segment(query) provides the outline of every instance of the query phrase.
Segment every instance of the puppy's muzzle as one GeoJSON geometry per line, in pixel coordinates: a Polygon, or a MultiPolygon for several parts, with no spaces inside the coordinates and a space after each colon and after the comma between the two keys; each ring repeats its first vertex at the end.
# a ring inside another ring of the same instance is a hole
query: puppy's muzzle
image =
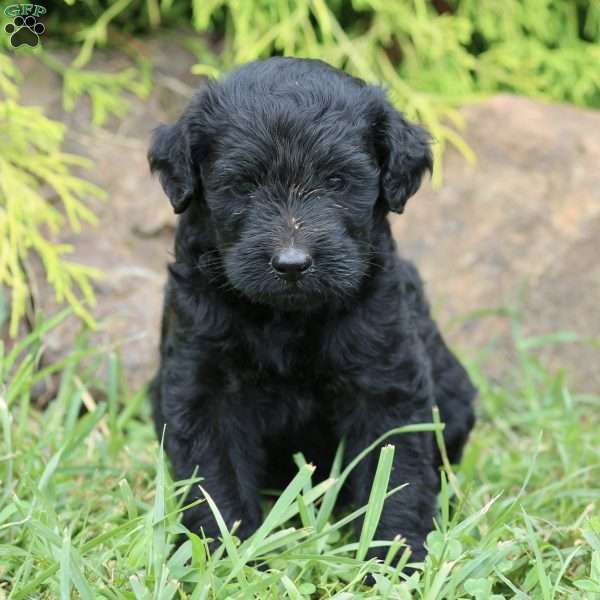
{"type": "Polygon", "coordinates": [[[302,278],[313,263],[312,257],[303,249],[296,247],[287,247],[276,252],[271,259],[271,264],[278,277],[287,281],[297,281],[302,278]]]}

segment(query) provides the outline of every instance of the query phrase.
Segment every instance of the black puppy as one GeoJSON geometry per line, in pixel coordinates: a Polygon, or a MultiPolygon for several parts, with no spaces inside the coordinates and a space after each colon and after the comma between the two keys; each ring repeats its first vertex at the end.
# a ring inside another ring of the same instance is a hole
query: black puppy
{"type": "MultiPolygon", "coordinates": [[[[180,219],[175,242],[175,261],[170,265],[163,317],[160,369],[152,387],[155,422],[160,435],[166,425],[165,447],[177,478],[189,478],[196,469],[229,525],[240,520],[239,537],[247,537],[261,524],[260,488],[286,485],[295,472],[292,454],[300,450],[325,476],[341,438],[346,437],[346,462],[381,434],[397,426],[431,421],[433,404],[438,405],[446,425],[444,436],[450,459],[457,462],[473,423],[472,402],[475,391],[465,371],[446,346],[431,317],[418,274],[412,265],[398,258],[386,216],[389,211],[401,212],[431,164],[428,134],[393,109],[381,90],[318,61],[276,58],[247,65],[200,91],[175,125],[162,125],[155,131],[148,159],[180,219]]],[[[377,533],[378,540],[403,535],[412,548],[414,561],[424,558],[424,538],[431,529],[438,482],[439,455],[431,432],[393,437],[395,462],[390,485],[411,484],[386,502],[377,533]]],[[[360,506],[367,501],[377,453],[355,468],[348,486],[350,501],[360,506]]],[[[206,502],[187,511],[183,519],[188,528],[215,538],[219,533],[206,502]]],[[[190,501],[201,494],[195,486],[190,501]]]]}

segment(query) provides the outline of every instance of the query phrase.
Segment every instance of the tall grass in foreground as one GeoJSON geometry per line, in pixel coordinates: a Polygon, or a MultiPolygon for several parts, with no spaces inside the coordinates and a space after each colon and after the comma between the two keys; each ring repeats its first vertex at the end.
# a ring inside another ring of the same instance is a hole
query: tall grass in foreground
{"type": "MultiPolygon", "coordinates": [[[[480,388],[479,421],[459,470],[444,474],[435,532],[428,537],[429,556],[407,580],[391,565],[392,559],[409,564],[410,556],[400,539],[388,544],[373,539],[384,497],[403,490],[386,490],[394,449],[381,438],[370,450],[379,454],[378,470],[368,505],[345,515],[334,511],[337,494],[352,465],[343,470],[341,448],[329,478],[313,485],[313,468],[297,455],[298,473],[286,490],[266,506],[266,520],[253,537],[241,544],[221,521],[222,545],[211,555],[203,539],[183,529],[178,519],[187,487],[203,481],[172,482],[150,424],[149,408],[143,393],[130,394],[123,388],[116,358],[78,343],[70,357],[52,367],[40,368],[41,333],[65,317],[65,312],[39,326],[12,351],[0,353],[0,369],[4,383],[0,403],[0,598],[160,599],[245,598],[276,599],[334,598],[441,599],[600,599],[600,415],[597,398],[569,393],[561,376],[549,373],[527,352],[532,340],[516,339],[519,358],[510,387],[498,387],[471,364],[471,372],[480,388]],[[31,403],[32,389],[51,374],[59,378],[59,389],[44,412],[31,403]],[[382,565],[365,559],[369,545],[388,545],[388,558],[382,565]],[[181,533],[188,533],[188,540],[175,551],[173,541],[181,533]],[[353,521],[364,516],[360,537],[354,534],[353,521]],[[362,583],[369,572],[375,584],[369,588],[362,583]]],[[[219,521],[218,507],[205,495],[219,521]]]]}

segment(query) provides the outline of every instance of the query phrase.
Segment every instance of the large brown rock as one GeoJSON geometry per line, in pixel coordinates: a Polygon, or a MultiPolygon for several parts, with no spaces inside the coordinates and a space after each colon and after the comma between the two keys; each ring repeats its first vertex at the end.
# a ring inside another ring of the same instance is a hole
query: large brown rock
{"type": "MultiPolygon", "coordinates": [[[[569,329],[585,337],[600,337],[600,263],[600,113],[508,96],[500,96],[463,110],[467,125],[465,134],[477,157],[477,164],[470,165],[451,148],[444,157],[444,182],[440,190],[432,190],[429,184],[410,202],[404,215],[393,219],[393,228],[403,253],[416,261],[426,280],[434,309],[450,340],[466,355],[473,356],[494,339],[502,347],[490,370],[500,375],[510,363],[507,319],[499,317],[462,318],[473,312],[502,307],[519,307],[526,334],[536,335],[569,329]]],[[[75,245],[75,260],[101,268],[107,276],[97,286],[98,343],[119,348],[129,381],[134,387],[145,382],[156,365],[160,311],[166,264],[170,257],[175,219],[157,181],[149,176],[145,156],[149,132],[158,122],[175,117],[199,81],[188,74],[193,58],[169,43],[150,47],[157,73],[155,88],[149,100],[133,100],[133,109],[124,120],[101,130],[89,126],[89,110],[83,102],[74,113],[65,114],[60,107],[60,83],[30,58],[22,63],[26,76],[23,92],[26,102],[44,105],[49,113],[69,124],[69,148],[89,155],[97,164],[90,177],[108,192],[108,201],[94,205],[101,224],[77,235],[66,232],[61,239],[75,245]]],[[[582,389],[600,390],[598,350],[581,343],[554,347],[547,353],[554,365],[564,367],[582,389]]],[[[75,320],[53,333],[48,340],[49,357],[66,352],[77,327],[75,320]]],[[[38,270],[39,303],[50,313],[55,308],[53,299],[38,270]]]]}
{"type": "Polygon", "coordinates": [[[509,351],[509,319],[485,314],[462,320],[457,318],[486,309],[506,308],[518,310],[523,335],[538,336],[567,330],[579,335],[581,342],[549,346],[540,351],[553,366],[564,368],[570,380],[584,391],[600,390],[600,260],[600,113],[559,105],[551,105],[519,97],[502,95],[463,110],[466,121],[466,137],[478,159],[472,166],[450,149],[444,157],[444,183],[438,191],[428,185],[410,202],[404,215],[393,219],[393,230],[403,253],[416,261],[426,281],[435,311],[450,339],[468,355],[473,355],[493,341],[500,349],[490,367],[495,374],[505,373],[514,357],[509,351]]]}

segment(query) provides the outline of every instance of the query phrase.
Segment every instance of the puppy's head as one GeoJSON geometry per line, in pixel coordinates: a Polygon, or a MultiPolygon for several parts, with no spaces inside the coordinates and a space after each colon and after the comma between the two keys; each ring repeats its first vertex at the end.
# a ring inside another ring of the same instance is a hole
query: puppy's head
{"type": "Polygon", "coordinates": [[[424,130],[407,122],[387,101],[382,91],[315,60],[272,59],[247,65],[219,83],[213,83],[196,96],[177,123],[156,129],[149,153],[150,168],[157,172],[176,213],[182,213],[195,204],[208,215],[222,267],[230,284],[249,299],[282,310],[307,310],[353,296],[369,271],[378,223],[389,210],[401,213],[408,198],[418,190],[423,173],[432,167],[428,136],[424,130]]]}

